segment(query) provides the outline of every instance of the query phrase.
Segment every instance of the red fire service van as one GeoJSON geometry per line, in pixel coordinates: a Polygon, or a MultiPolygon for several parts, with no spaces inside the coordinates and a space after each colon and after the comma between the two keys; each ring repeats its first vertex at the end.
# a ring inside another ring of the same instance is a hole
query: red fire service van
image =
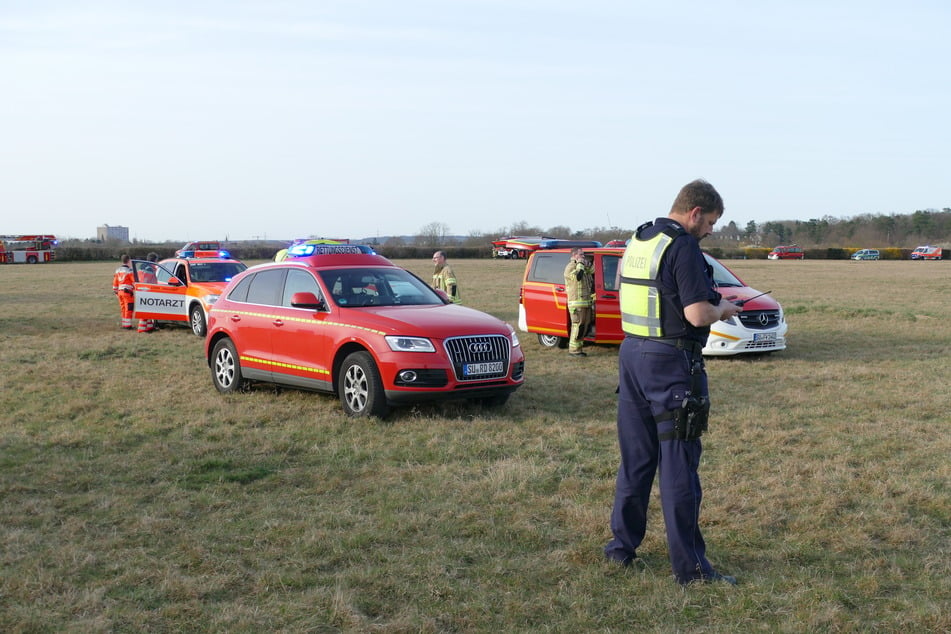
{"type": "MultiPolygon", "coordinates": [[[[722,295],[734,301],[745,300],[744,311],[734,318],[713,324],[707,344],[703,349],[703,354],[709,356],[733,355],[742,353],[771,352],[785,349],[787,326],[782,308],[772,297],[749,287],[717,260],[705,253],[706,260],[713,268],[715,280],[722,295]]],[[[567,347],[570,329],[564,273],[571,249],[541,249],[532,253],[526,265],[519,300],[519,330],[537,334],[539,342],[546,347],[567,347]]],[[[585,256],[593,263],[595,288],[594,323],[585,338],[586,342],[600,344],[619,344],[625,336],[621,326],[620,297],[617,281],[617,273],[624,248],[585,248],[585,256]]]]}

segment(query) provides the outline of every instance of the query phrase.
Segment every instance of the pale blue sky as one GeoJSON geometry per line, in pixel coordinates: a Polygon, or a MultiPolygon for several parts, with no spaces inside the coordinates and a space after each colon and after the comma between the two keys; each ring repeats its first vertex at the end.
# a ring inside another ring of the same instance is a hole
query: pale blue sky
{"type": "Polygon", "coordinates": [[[951,206],[951,89],[948,74],[951,3],[935,1],[659,2],[596,0],[391,0],[162,1],[0,0],[0,186],[1,233],[52,232],[65,237],[91,238],[100,224],[125,225],[141,240],[355,237],[414,233],[431,222],[443,222],[452,233],[491,232],[522,221],[543,227],[633,226],[667,211],[679,187],[698,176],[713,182],[726,200],[725,223],[897,213],[951,206]]]}

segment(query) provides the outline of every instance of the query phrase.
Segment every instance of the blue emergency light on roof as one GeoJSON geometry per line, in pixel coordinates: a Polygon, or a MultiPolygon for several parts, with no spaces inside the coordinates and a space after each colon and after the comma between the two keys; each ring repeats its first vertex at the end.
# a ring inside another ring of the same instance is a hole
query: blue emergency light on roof
{"type": "Polygon", "coordinates": [[[603,244],[598,241],[572,240],[556,239],[544,239],[539,242],[539,248],[544,249],[569,248],[579,247],[588,248],[600,248],[603,244]]]}
{"type": "Polygon", "coordinates": [[[374,254],[373,249],[365,245],[339,244],[299,244],[290,247],[287,251],[287,257],[304,257],[312,255],[329,255],[352,254],[374,254]]]}

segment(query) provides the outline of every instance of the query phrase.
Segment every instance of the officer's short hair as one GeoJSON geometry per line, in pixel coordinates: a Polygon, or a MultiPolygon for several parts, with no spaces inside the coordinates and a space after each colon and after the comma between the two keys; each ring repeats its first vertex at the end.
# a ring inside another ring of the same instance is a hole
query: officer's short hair
{"type": "Polygon", "coordinates": [[[696,207],[700,207],[704,213],[714,212],[719,216],[723,214],[724,206],[722,198],[713,185],[703,179],[697,179],[684,186],[680,191],[671,208],[671,213],[684,213],[696,207]]]}

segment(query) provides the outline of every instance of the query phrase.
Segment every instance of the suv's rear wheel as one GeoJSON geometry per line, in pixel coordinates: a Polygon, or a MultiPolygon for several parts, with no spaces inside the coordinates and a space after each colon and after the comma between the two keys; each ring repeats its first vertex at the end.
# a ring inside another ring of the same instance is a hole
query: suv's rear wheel
{"type": "Polygon", "coordinates": [[[568,338],[560,337],[556,335],[538,334],[538,340],[541,345],[545,347],[552,348],[556,347],[562,349],[567,348],[569,342],[568,338]]]}
{"type": "Polygon", "coordinates": [[[354,352],[346,357],[341,367],[338,392],[345,413],[350,416],[359,417],[365,417],[376,416],[381,418],[385,416],[389,409],[386,403],[386,398],[381,378],[372,357],[368,352],[354,352]]]}
{"type": "Polygon", "coordinates": [[[217,390],[222,393],[233,393],[242,389],[244,382],[235,346],[230,339],[224,338],[217,342],[213,348],[211,368],[213,383],[217,390]]]}

